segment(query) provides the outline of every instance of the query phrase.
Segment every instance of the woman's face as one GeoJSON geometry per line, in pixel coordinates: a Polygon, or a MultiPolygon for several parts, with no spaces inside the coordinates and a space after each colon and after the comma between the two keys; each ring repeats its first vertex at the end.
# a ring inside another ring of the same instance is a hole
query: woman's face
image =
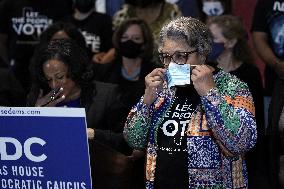
{"type": "Polygon", "coordinates": [[[119,51],[122,57],[133,59],[139,58],[143,50],[143,46],[144,40],[142,31],[139,25],[135,24],[130,26],[129,26],[127,30],[125,31],[121,37],[120,42],[119,51]]]}
{"type": "Polygon", "coordinates": [[[72,79],[68,77],[68,68],[65,64],[60,61],[55,59],[52,59],[43,64],[43,69],[44,75],[50,88],[53,89],[58,89],[61,87],[63,88],[63,92],[62,95],[65,95],[65,99],[67,99],[77,92],[78,88],[76,84],[72,79]]]}
{"type": "Polygon", "coordinates": [[[70,38],[66,32],[62,30],[61,30],[57,32],[53,35],[51,40],[60,39],[69,39],[70,38]]]}
{"type": "Polygon", "coordinates": [[[162,62],[166,68],[168,66],[170,62],[174,62],[180,64],[184,64],[197,65],[202,64],[201,57],[198,53],[196,48],[191,47],[190,48],[185,39],[180,39],[176,40],[170,39],[166,39],[161,49],[160,50],[160,58],[161,58],[165,59],[162,62]]]}
{"type": "Polygon", "coordinates": [[[141,44],[144,43],[144,39],[142,31],[139,25],[135,24],[130,26],[129,27],[123,34],[121,38],[121,42],[124,42],[128,40],[132,40],[133,42],[141,44]]]}
{"type": "Polygon", "coordinates": [[[224,5],[221,1],[217,0],[202,0],[202,11],[206,14],[207,18],[211,18],[210,17],[222,15],[224,12],[224,5]]]}
{"type": "Polygon", "coordinates": [[[224,37],[224,36],[222,32],[222,28],[220,27],[216,24],[213,23],[209,25],[209,28],[212,34],[213,38],[213,42],[218,43],[222,43],[224,44],[224,48],[227,50],[233,48],[234,44],[233,42],[224,37]]]}
{"type": "Polygon", "coordinates": [[[223,36],[222,32],[222,28],[218,26],[219,25],[212,23],[214,24],[210,24],[209,28],[211,32],[213,37],[213,41],[217,43],[224,43],[228,40],[223,36]]]}

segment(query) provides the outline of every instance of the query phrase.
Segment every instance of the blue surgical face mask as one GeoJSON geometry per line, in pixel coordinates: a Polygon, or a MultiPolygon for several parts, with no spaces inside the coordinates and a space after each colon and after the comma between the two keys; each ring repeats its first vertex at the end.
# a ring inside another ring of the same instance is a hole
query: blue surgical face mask
{"type": "Polygon", "coordinates": [[[224,43],[219,43],[213,42],[212,45],[212,50],[210,54],[208,56],[208,62],[216,62],[218,57],[222,54],[225,48],[224,47],[224,43]]]}
{"type": "Polygon", "coordinates": [[[166,75],[167,78],[166,78],[168,85],[169,88],[173,86],[182,86],[187,85],[191,83],[190,76],[190,69],[191,69],[189,64],[182,64],[182,65],[171,62],[169,65],[166,75]]]}
{"type": "Polygon", "coordinates": [[[218,2],[204,2],[203,5],[203,12],[208,16],[218,16],[223,14],[224,10],[223,6],[222,6],[221,2],[217,1],[218,2]]]}

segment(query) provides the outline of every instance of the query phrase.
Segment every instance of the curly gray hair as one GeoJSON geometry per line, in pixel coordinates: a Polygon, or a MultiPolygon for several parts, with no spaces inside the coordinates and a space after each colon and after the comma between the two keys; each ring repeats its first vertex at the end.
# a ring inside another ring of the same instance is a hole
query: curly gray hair
{"type": "Polygon", "coordinates": [[[195,48],[197,49],[198,53],[206,58],[211,51],[211,46],[212,40],[210,31],[206,25],[197,19],[190,17],[181,17],[171,21],[162,28],[160,34],[160,44],[159,48],[160,50],[166,40],[169,39],[185,39],[185,40],[190,47],[195,48]]]}

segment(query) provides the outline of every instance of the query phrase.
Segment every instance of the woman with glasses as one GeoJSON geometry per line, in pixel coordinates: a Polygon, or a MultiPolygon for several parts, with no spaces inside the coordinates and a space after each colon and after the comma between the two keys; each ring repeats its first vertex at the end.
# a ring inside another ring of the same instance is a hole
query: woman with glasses
{"type": "Polygon", "coordinates": [[[163,27],[160,33],[160,44],[159,49],[161,61],[165,67],[155,69],[145,77],[146,88],[145,92],[139,103],[130,111],[124,130],[124,137],[133,148],[147,151],[146,176],[146,188],[188,188],[223,188],[247,188],[248,183],[245,162],[242,156],[254,146],[257,138],[253,99],[246,84],[242,82],[235,77],[219,69],[206,65],[206,59],[211,50],[211,38],[209,30],[203,23],[193,18],[182,17],[172,21],[163,27]]]}

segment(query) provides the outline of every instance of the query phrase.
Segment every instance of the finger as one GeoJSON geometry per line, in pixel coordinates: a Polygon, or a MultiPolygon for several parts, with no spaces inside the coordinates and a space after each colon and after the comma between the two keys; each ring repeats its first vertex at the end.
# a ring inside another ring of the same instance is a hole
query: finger
{"type": "Polygon", "coordinates": [[[49,106],[50,104],[51,103],[57,99],[62,93],[63,92],[63,88],[61,87],[58,89],[51,90],[44,98],[43,98],[45,102],[43,106],[49,106]]]}
{"type": "Polygon", "coordinates": [[[197,76],[195,75],[191,75],[191,79],[193,83],[194,82],[197,80],[197,76]]]}
{"type": "Polygon", "coordinates": [[[163,77],[159,76],[153,76],[155,77],[151,77],[151,81],[163,81],[163,77]]]}
{"type": "Polygon", "coordinates": [[[62,96],[52,101],[47,105],[50,106],[54,106],[59,103],[63,101],[65,99],[65,95],[62,95],[62,96]]]}
{"type": "Polygon", "coordinates": [[[149,83],[149,87],[157,87],[159,86],[164,82],[160,81],[152,81],[154,82],[149,83]]]}
{"type": "Polygon", "coordinates": [[[38,98],[41,98],[43,95],[43,90],[41,88],[39,92],[38,98]]]}
{"type": "Polygon", "coordinates": [[[204,70],[204,66],[202,65],[197,65],[193,70],[200,72],[202,72],[204,70]]]}
{"type": "Polygon", "coordinates": [[[200,69],[194,68],[191,73],[191,74],[196,76],[200,74],[201,73],[200,69]]]}
{"type": "Polygon", "coordinates": [[[161,68],[157,68],[155,69],[149,74],[147,75],[151,77],[159,75],[159,76],[163,76],[165,74],[166,70],[166,69],[161,68]]]}
{"type": "Polygon", "coordinates": [[[56,99],[62,95],[64,90],[63,87],[60,87],[60,88],[57,92],[56,94],[56,90],[54,94],[53,92],[54,99],[56,99]]]}

